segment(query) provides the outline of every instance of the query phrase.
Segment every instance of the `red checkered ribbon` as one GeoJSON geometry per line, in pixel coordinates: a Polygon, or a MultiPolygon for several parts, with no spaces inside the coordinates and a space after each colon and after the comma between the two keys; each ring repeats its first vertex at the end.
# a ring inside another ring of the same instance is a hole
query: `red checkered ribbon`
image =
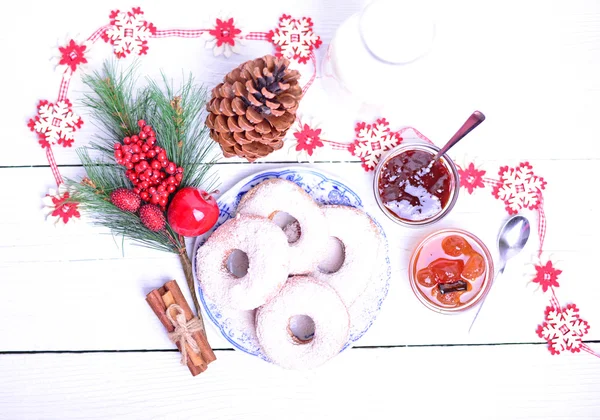
{"type": "Polygon", "coordinates": [[[46,154],[49,164],[57,185],[58,186],[64,182],[64,181],[60,173],[54,157],[54,155],[51,147],[50,146],[46,148],[46,154]]]}
{"type": "Polygon", "coordinates": [[[186,38],[197,38],[202,36],[202,34],[209,31],[209,29],[193,29],[189,30],[181,29],[171,29],[169,30],[157,30],[153,37],[154,38],[167,38],[171,37],[186,38]]]}
{"type": "Polygon", "coordinates": [[[268,35],[268,33],[262,32],[249,32],[245,37],[245,39],[252,40],[268,41],[269,40],[268,35]]]}
{"type": "Polygon", "coordinates": [[[58,101],[61,101],[66,99],[70,83],[70,78],[66,77],[63,76],[59,89],[58,97],[58,101]]]}

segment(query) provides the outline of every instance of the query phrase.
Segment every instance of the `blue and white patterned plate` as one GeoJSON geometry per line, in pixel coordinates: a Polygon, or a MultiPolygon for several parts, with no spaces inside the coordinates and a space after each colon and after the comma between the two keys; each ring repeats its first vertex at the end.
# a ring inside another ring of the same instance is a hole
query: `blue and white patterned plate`
{"type": "MultiPolygon", "coordinates": [[[[216,228],[235,215],[238,203],[246,192],[263,181],[272,178],[279,178],[291,181],[303,188],[317,202],[324,205],[331,204],[344,205],[362,208],[361,198],[343,183],[323,173],[308,168],[294,167],[284,170],[259,172],[242,180],[218,198],[220,216],[214,228],[197,239],[194,245],[193,256],[194,277],[196,274],[196,257],[198,249],[216,228]]],[[[351,324],[349,339],[341,351],[351,346],[363,336],[373,323],[388,292],[391,270],[387,241],[383,229],[372,216],[384,239],[379,255],[381,260],[378,273],[374,273],[373,279],[366,290],[349,309],[351,324]]],[[[234,348],[269,361],[260,348],[255,331],[254,311],[240,311],[219,307],[203,294],[196,277],[199,298],[207,315],[234,348]]]]}

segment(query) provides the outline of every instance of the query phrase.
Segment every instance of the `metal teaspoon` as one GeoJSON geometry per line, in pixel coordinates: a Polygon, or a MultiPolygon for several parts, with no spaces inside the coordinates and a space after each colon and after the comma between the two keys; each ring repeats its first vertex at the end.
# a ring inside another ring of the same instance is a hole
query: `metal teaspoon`
{"type": "MultiPolygon", "coordinates": [[[[495,281],[504,271],[508,260],[520,253],[527,243],[530,233],[530,223],[524,216],[516,215],[509,219],[504,225],[500,231],[498,238],[498,246],[500,262],[500,268],[494,280],[495,281]]],[[[485,295],[469,328],[470,332],[479,314],[487,296],[485,295]]]]}

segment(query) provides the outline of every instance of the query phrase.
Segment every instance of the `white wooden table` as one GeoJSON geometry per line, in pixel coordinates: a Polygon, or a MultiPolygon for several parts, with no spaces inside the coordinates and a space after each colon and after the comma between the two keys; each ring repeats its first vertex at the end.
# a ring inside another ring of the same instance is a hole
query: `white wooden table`
{"type": "MultiPolygon", "coordinates": [[[[336,174],[362,196],[368,211],[378,216],[389,237],[393,275],[390,290],[377,321],[357,345],[316,371],[289,372],[233,350],[211,324],[207,333],[219,359],[205,374],[192,378],[144,300],[144,294],[171,278],[184,279],[176,256],[120,243],[102,230],[83,223],[58,230],[43,221],[40,199],[54,183],[45,155],[25,125],[40,98],[54,98],[60,78],[46,60],[55,50],[55,40],[79,33],[85,36],[108,21],[109,7],[126,9],[138,3],[57,1],[10,2],[0,15],[0,44],[3,54],[2,77],[0,178],[3,185],[0,218],[0,419],[124,418],[283,419],[512,418],[568,419],[600,417],[600,359],[584,353],[552,356],[535,332],[549,299],[522,276],[535,244],[507,269],[503,278],[496,284],[473,332],[467,333],[472,314],[442,317],[427,310],[413,296],[405,274],[409,252],[426,232],[403,229],[385,220],[372,197],[371,178],[347,154],[319,155],[312,167],[336,174]]],[[[549,227],[545,247],[563,271],[557,293],[562,303],[575,302],[592,328],[585,338],[589,346],[600,351],[600,283],[596,265],[600,230],[598,226],[597,170],[600,158],[600,1],[492,1],[460,0],[437,3],[438,37],[449,59],[468,43],[470,51],[462,54],[463,67],[449,65],[446,71],[453,84],[438,92],[427,113],[402,114],[390,107],[376,110],[396,127],[412,125],[439,144],[447,139],[470,112],[481,108],[489,119],[453,152],[458,163],[476,159],[492,177],[501,165],[515,165],[527,159],[548,183],[544,200],[549,227]],[[455,96],[452,91],[470,78],[478,83],[455,96]]],[[[338,25],[362,6],[362,1],[292,2],[272,0],[213,2],[201,5],[175,0],[168,2],[139,2],[149,19],[161,27],[200,27],[204,17],[222,9],[245,19],[248,29],[265,31],[275,26],[280,13],[311,16],[325,44],[316,55],[320,60],[338,25]]],[[[173,77],[192,70],[199,81],[213,87],[233,65],[272,50],[267,43],[250,43],[241,56],[213,58],[200,41],[191,41],[184,51],[157,39],[148,54],[173,77]]],[[[488,190],[471,195],[462,192],[453,214],[431,230],[446,226],[461,226],[483,236],[490,247],[506,213],[488,190]]],[[[331,105],[317,83],[310,91],[303,106],[326,124],[329,119],[344,123],[332,128],[336,141],[352,141],[354,123],[375,115],[345,115],[331,105]]],[[[254,165],[224,161],[217,166],[223,191],[247,175],[264,169],[287,167],[294,157],[282,152],[254,165]]],[[[56,159],[64,176],[82,176],[82,170],[73,149],[56,149],[56,159]]],[[[110,53],[110,48],[101,41],[87,69],[95,69],[110,53]]],[[[90,123],[77,136],[76,145],[86,145],[94,131],[90,123]]],[[[82,85],[74,79],[71,92],[76,96],[82,85]]],[[[146,70],[152,76],[158,75],[158,67],[146,70]]]]}

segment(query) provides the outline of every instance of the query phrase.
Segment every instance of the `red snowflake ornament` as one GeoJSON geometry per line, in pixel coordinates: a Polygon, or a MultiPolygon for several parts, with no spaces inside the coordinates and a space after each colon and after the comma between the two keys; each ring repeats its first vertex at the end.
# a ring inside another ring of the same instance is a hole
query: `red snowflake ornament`
{"type": "Polygon", "coordinates": [[[531,210],[538,209],[542,201],[541,196],[547,182],[541,177],[536,176],[533,172],[532,167],[528,162],[522,162],[516,167],[501,166],[499,173],[500,180],[493,190],[493,196],[505,202],[507,212],[511,215],[518,213],[521,209],[526,208],[531,210]]]}
{"type": "Polygon", "coordinates": [[[59,47],[60,59],[58,65],[67,67],[66,72],[69,68],[74,73],[77,67],[88,62],[84,55],[88,47],[84,44],[79,44],[75,42],[72,38],[65,47],[59,47]]]}
{"type": "Polygon", "coordinates": [[[564,351],[579,352],[584,345],[582,337],[588,333],[589,325],[585,320],[580,319],[578,312],[580,311],[574,304],[570,304],[563,308],[548,306],[545,312],[545,321],[536,331],[539,337],[545,339],[548,343],[548,348],[552,355],[557,355],[564,351]]]}
{"type": "Polygon", "coordinates": [[[555,268],[550,260],[544,265],[535,265],[536,272],[536,276],[533,280],[534,283],[538,283],[542,288],[542,291],[545,292],[550,289],[554,287],[559,287],[559,283],[557,281],[558,276],[563,272],[555,268]]]}
{"type": "Polygon", "coordinates": [[[47,220],[56,225],[61,224],[66,224],[73,218],[80,218],[80,214],[78,208],[78,203],[74,202],[66,202],[70,198],[70,194],[62,184],[58,191],[51,189],[42,200],[45,209],[47,220]]]}
{"type": "Polygon", "coordinates": [[[297,19],[285,14],[280,17],[278,28],[269,32],[266,38],[276,46],[276,56],[296,60],[300,63],[307,63],[315,49],[319,48],[322,43],[320,37],[313,32],[313,23],[310,17],[304,17],[297,19]]]}
{"type": "Polygon", "coordinates": [[[471,195],[476,188],[484,188],[483,176],[485,175],[486,171],[476,169],[473,163],[471,162],[466,169],[458,168],[459,175],[460,181],[460,186],[466,188],[468,193],[471,195]]]}
{"type": "Polygon", "coordinates": [[[74,141],[74,132],[82,126],[83,121],[80,117],[73,113],[71,102],[67,99],[55,102],[55,104],[45,100],[40,101],[38,105],[38,115],[34,118],[30,119],[27,126],[34,132],[38,133],[38,140],[43,149],[53,145],[60,144],[64,147],[70,147],[74,141]]]}
{"type": "Polygon", "coordinates": [[[383,118],[377,120],[372,124],[366,124],[365,122],[357,123],[355,128],[356,138],[354,142],[350,147],[350,152],[355,156],[361,159],[363,168],[367,171],[374,170],[382,154],[387,151],[400,144],[403,140],[399,133],[395,132],[391,132],[388,122],[383,118]]]}
{"type": "Polygon", "coordinates": [[[142,55],[147,53],[148,47],[148,39],[156,34],[156,27],[142,18],[144,14],[139,7],[127,12],[122,12],[118,10],[112,11],[109,16],[110,20],[110,26],[101,34],[104,41],[113,45],[114,54],[119,58],[132,54],[142,55]]]}
{"type": "Polygon", "coordinates": [[[324,145],[320,137],[322,129],[315,129],[311,128],[308,124],[304,124],[299,131],[294,132],[294,136],[297,140],[296,151],[305,151],[311,157],[316,148],[325,146],[324,145]]]}

